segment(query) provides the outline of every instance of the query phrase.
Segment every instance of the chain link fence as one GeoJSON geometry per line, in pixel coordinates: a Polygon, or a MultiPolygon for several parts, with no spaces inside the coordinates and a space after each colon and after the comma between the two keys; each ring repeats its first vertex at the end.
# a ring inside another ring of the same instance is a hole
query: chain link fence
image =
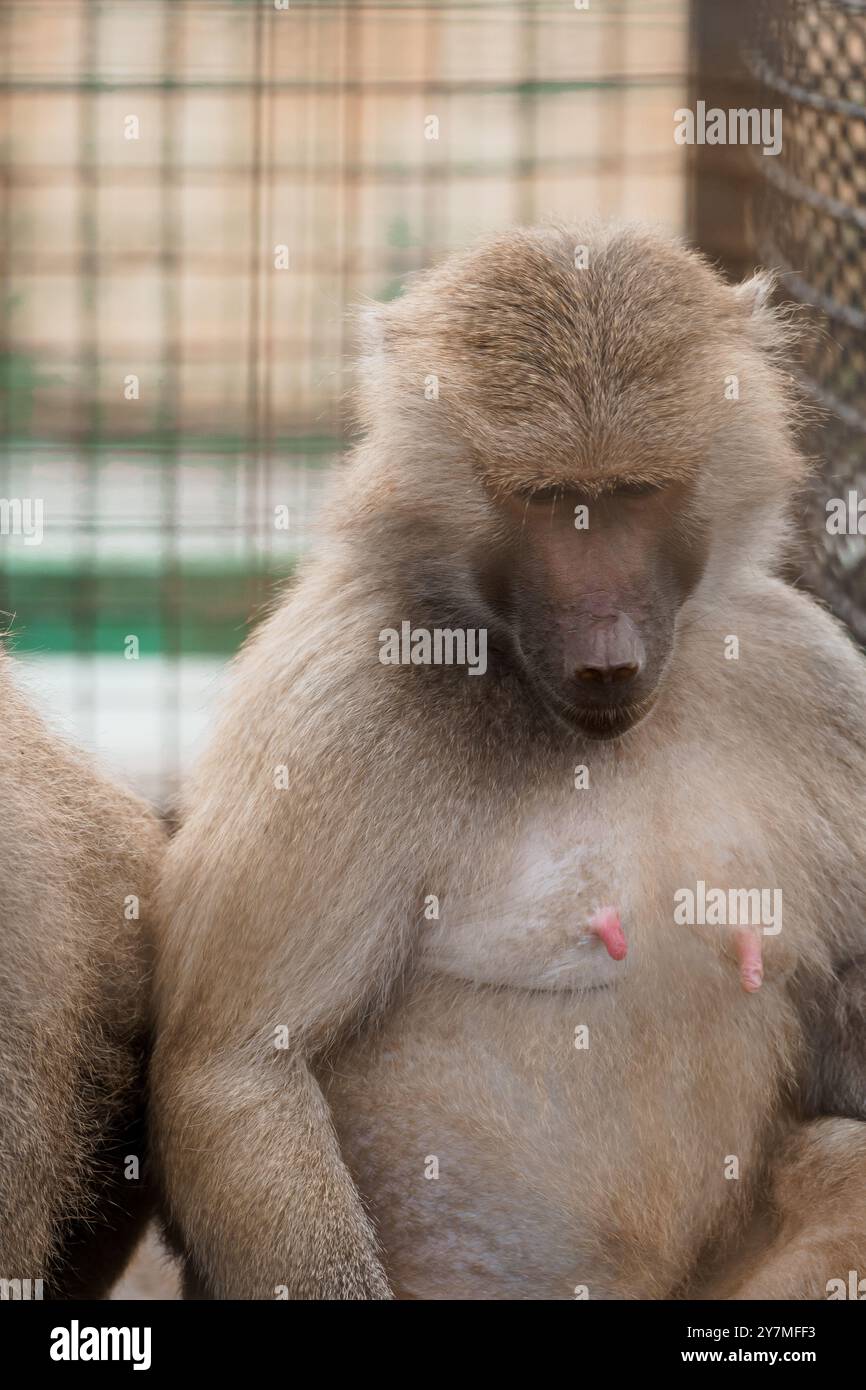
{"type": "Polygon", "coordinates": [[[780,271],[784,296],[804,305],[803,346],[798,369],[808,402],[816,409],[804,440],[816,463],[815,478],[807,496],[802,520],[805,580],[851,628],[861,642],[866,642],[866,499],[866,455],[866,0],[773,0],[754,9],[743,61],[755,85],[755,105],[782,109],[784,137],[779,157],[754,159],[753,224],[756,260],[780,271]]]}

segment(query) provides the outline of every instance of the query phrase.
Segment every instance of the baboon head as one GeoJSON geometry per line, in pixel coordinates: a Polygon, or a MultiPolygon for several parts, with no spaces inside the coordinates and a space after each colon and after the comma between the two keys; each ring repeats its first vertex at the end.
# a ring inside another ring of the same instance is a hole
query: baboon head
{"type": "Polygon", "coordinates": [[[519,230],[480,245],[416,279],[402,298],[376,311],[359,397],[370,445],[357,464],[362,501],[352,523],[379,532],[374,549],[399,577],[412,611],[404,615],[487,627],[498,660],[520,671],[551,716],[599,738],[621,735],[651,709],[675,647],[678,614],[701,583],[725,584],[740,565],[769,563],[778,547],[786,505],[802,466],[789,435],[789,381],[777,360],[785,326],[766,302],[769,282],[763,275],[732,288],[699,256],[642,227],[592,227],[519,230]]]}

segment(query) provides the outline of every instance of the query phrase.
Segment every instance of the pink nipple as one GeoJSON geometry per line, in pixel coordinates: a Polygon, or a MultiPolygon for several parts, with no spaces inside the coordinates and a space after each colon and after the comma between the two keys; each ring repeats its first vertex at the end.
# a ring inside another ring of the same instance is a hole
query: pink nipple
{"type": "Polygon", "coordinates": [[[742,987],[746,992],[755,992],[762,987],[763,975],[762,944],[760,935],[754,929],[739,929],[734,934],[734,945],[740,968],[740,979],[742,987]]]}
{"type": "Polygon", "coordinates": [[[600,938],[612,960],[623,960],[627,953],[627,942],[622,929],[619,913],[615,907],[607,906],[601,908],[592,915],[587,924],[590,932],[600,938]]]}

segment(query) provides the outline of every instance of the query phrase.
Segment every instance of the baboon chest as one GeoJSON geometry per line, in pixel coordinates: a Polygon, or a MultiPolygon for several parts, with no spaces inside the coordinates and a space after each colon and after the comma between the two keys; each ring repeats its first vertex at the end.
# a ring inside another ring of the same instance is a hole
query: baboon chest
{"type": "Polygon", "coordinates": [[[696,827],[694,863],[687,853],[668,862],[664,874],[641,852],[631,824],[565,841],[534,824],[483,881],[442,893],[440,917],[425,923],[418,974],[383,1025],[345,1048],[326,1084],[346,1158],[378,1221],[396,1285],[408,1297],[573,1298],[579,1285],[598,1297],[664,1296],[688,1278],[690,1258],[715,1223],[736,1220],[762,1152],[767,1117],[777,1094],[791,1025],[784,991],[770,984],[754,1000],[741,992],[735,968],[719,949],[718,932],[674,922],[674,892],[701,872],[719,877],[732,854],[726,837],[704,840],[696,827]],[[595,910],[612,904],[620,911],[629,953],[619,961],[585,927],[595,910]]]}

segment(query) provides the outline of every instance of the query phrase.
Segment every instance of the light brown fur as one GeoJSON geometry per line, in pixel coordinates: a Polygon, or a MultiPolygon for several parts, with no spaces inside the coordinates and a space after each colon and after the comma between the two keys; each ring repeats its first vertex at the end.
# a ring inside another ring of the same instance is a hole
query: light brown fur
{"type": "MultiPolygon", "coordinates": [[[[221,724],[185,796],[184,823],[167,857],[157,986],[160,1034],[153,1068],[154,1134],[168,1221],[198,1295],[220,1297],[383,1298],[568,1298],[583,1283],[594,1297],[676,1297],[697,1287],[712,1263],[743,1238],[774,1161],[799,1121],[795,1086],[806,1068],[800,997],[863,949],[866,893],[866,663],[824,611],[774,577],[791,493],[803,469],[791,439],[789,381],[777,359],[786,337],[759,280],[732,291],[697,257],[643,229],[587,227],[513,232],[444,263],[375,317],[359,399],[368,435],[338,482],[324,543],[287,599],[245,647],[221,724]],[[437,669],[380,665],[379,630],[458,616],[480,564],[505,543],[499,496],[577,478],[589,494],[622,475],[681,484],[693,493],[684,529],[710,538],[705,573],[681,611],[655,710],[617,741],[596,744],[552,719],[528,679],[499,662],[485,680],[437,669]],[[702,878],[710,883],[783,887],[785,930],[765,940],[766,983],[754,997],[740,992],[725,930],[673,925],[673,892],[702,878]],[[583,989],[568,965],[572,934],[596,906],[601,884],[626,924],[630,957],[609,988],[583,989]],[[444,921],[425,921],[427,895],[440,898],[444,921]],[[590,765],[590,789],[574,791],[573,768],[590,765]],[[574,246],[590,245],[590,268],[574,270],[574,246]],[[723,659],[726,635],[739,636],[740,660],[723,659]],[[590,1049],[574,1049],[574,1027],[589,1025],[590,1049]],[[740,400],[724,399],[724,378],[739,376],[740,400]],[[423,399],[429,374],[439,377],[439,400],[423,399]],[[546,886],[533,879],[533,865],[550,860],[546,886]],[[528,952],[520,927],[544,927],[528,952]],[[728,1156],[738,1156],[741,1178],[725,1179],[728,1156]],[[464,927],[478,922],[478,951],[464,927]],[[283,1026],[291,1047],[273,1046],[283,1026]]],[[[854,1218],[845,1238],[866,1256],[866,1223],[854,1218]]],[[[862,1172],[860,1129],[850,1139],[853,1179],[862,1172]]],[[[785,1296],[811,1296],[815,1272],[785,1296]]]]}
{"type": "Polygon", "coordinates": [[[137,798],[111,784],[47,728],[16,687],[11,659],[0,652],[0,701],[3,711],[3,738],[0,747],[0,878],[3,884],[0,948],[0,1279],[44,1281],[44,1297],[102,1297],[123,1267],[150,1205],[144,1180],[128,1182],[122,1170],[128,1153],[144,1162],[143,1106],[152,897],[164,836],[154,816],[137,798]],[[127,895],[140,898],[140,920],[126,920],[127,895]]]}

